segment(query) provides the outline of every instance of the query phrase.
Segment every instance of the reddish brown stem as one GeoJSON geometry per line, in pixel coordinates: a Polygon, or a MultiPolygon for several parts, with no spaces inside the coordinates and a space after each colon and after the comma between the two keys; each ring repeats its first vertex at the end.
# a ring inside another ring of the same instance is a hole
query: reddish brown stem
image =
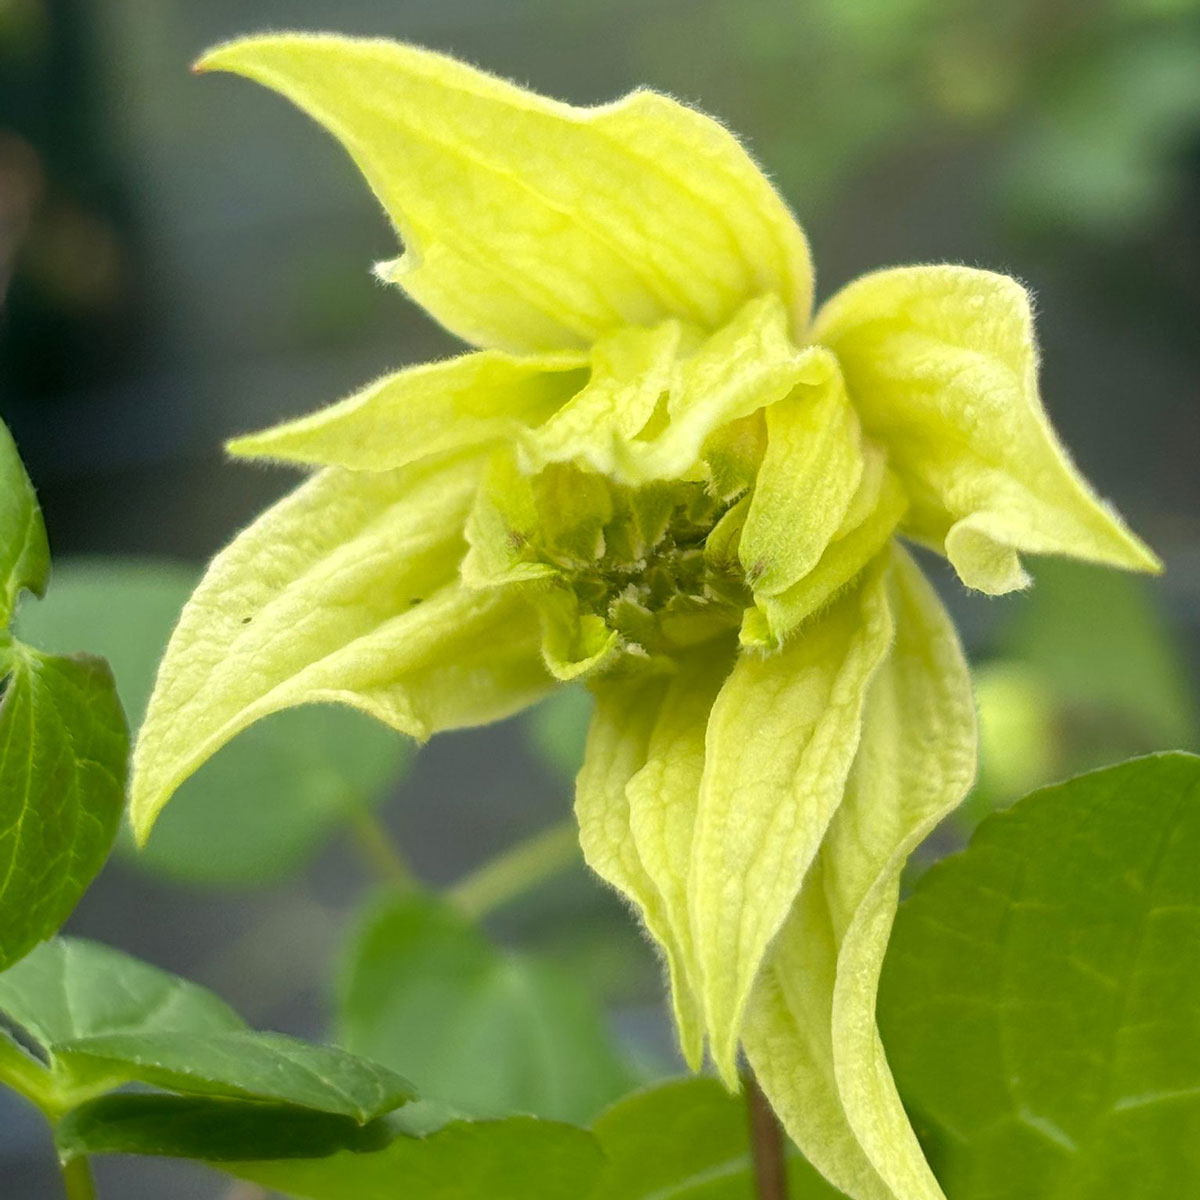
{"type": "Polygon", "coordinates": [[[752,1154],[758,1200],[787,1200],[788,1195],[785,1136],[779,1121],[752,1073],[746,1070],[743,1080],[749,1118],[752,1154]]]}

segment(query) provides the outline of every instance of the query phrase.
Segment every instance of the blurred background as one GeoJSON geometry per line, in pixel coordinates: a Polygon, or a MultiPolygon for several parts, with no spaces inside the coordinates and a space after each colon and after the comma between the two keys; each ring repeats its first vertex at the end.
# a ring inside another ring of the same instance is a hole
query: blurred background
{"type": "MultiPolygon", "coordinates": [[[[979,816],[1044,781],[1152,749],[1200,746],[1196,700],[1200,630],[1200,2],[1174,0],[396,0],[0,0],[0,405],[41,495],[57,565],[49,600],[24,605],[22,634],[47,650],[93,649],[111,657],[132,721],[140,716],[156,656],[201,564],[295,477],[222,461],[222,439],[339,398],[387,369],[453,352],[453,341],[368,268],[398,252],[386,222],[340,148],[282,100],[239,79],[190,76],[187,66],[205,46],[240,33],[286,27],[396,36],[446,50],[560,98],[592,104],[644,83],[701,106],[741,133],[797,211],[811,237],[822,297],[866,268],[947,259],[1010,272],[1038,294],[1045,403],[1085,472],[1167,560],[1167,576],[1150,582],[1054,563],[1036,566],[1037,589],[1003,601],[967,596],[931,563],[977,663],[985,749],[980,785],[962,813],[923,851],[921,862],[960,845],[979,816]]],[[[381,835],[390,834],[417,876],[439,886],[461,879],[493,854],[566,818],[588,701],[568,692],[549,707],[492,729],[443,736],[418,752],[346,713],[304,712],[269,722],[226,750],[185,789],[143,858],[118,853],[69,926],[214,987],[256,1025],[329,1037],[348,972],[344,944],[372,890],[405,870],[381,835]]],[[[582,1119],[632,1079],[676,1070],[656,964],[618,904],[575,868],[485,922],[502,958],[470,969],[545,972],[554,1018],[519,1000],[476,999],[494,1034],[484,1056],[550,1028],[593,1039],[589,1079],[536,1079],[521,1096],[488,1095],[448,1050],[399,1044],[388,1051],[409,1074],[427,1070],[452,1100],[474,1108],[511,1104],[582,1119]]],[[[33,1116],[0,1094],[0,1196],[58,1196],[48,1139],[33,1116]]],[[[244,1198],[198,1168],[105,1161],[98,1170],[103,1195],[244,1198]]]]}

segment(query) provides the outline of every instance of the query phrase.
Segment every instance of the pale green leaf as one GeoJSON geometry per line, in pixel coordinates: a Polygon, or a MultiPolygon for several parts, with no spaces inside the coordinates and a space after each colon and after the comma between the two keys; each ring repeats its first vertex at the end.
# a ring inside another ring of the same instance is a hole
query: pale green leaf
{"type": "MultiPolygon", "coordinates": [[[[365,804],[376,802],[399,776],[411,752],[408,744],[388,729],[350,709],[327,707],[298,709],[270,717],[238,737],[186,781],[137,858],[137,865],[193,884],[249,886],[270,885],[299,868],[327,836],[365,804]]],[[[104,655],[112,667],[122,702],[134,726],[140,723],[170,631],[198,579],[196,570],[169,561],[94,559],[56,563],[53,589],[40,604],[24,606],[17,621],[20,634],[53,651],[84,645],[104,655]]]]}
{"type": "Polygon", "coordinates": [[[810,573],[838,531],[864,475],[864,458],[860,422],[849,402],[840,372],[834,369],[824,383],[810,388],[800,387],[765,410],[767,442],[739,543],[739,556],[748,582],[757,597],[778,596],[810,573]]]}
{"type": "MultiPolygon", "coordinates": [[[[622,1099],[595,1121],[594,1132],[608,1160],[598,1185],[587,1200],[750,1200],[756,1192],[746,1100],[730,1093],[714,1078],[690,1078],[663,1082],[622,1099]]],[[[788,1200],[833,1200],[840,1195],[788,1146],[788,1200]]]]}
{"type": "Polygon", "coordinates": [[[637,92],[608,106],[584,110],[549,100],[438,54],[396,42],[286,33],[219,45],[197,67],[240,73],[284,94],[332,132],[348,150],[383,204],[405,245],[404,258],[382,269],[437,319],[471,343],[525,352],[584,346],[621,325],[650,325],[670,315],[715,328],[751,297],[770,291],[783,298],[797,332],[808,322],[812,271],[803,235],[772,187],[733,137],[715,121],[653,92],[637,92]]]}
{"type": "Polygon", "coordinates": [[[349,472],[329,467],[267,512],[217,557],[184,611],[166,653],[135,751],[130,818],[142,839],[174,789],[238,731],[271,712],[306,703],[334,702],[360,709],[419,739],[437,730],[500,718],[533,701],[551,685],[538,651],[540,633],[535,615],[515,589],[469,592],[455,579],[464,544],[461,530],[481,472],[477,459],[435,459],[390,473],[349,472]]]}
{"type": "Polygon", "coordinates": [[[874,1023],[875,993],[896,904],[901,869],[910,852],[967,791],[975,770],[975,721],[967,667],[950,619],[914,563],[897,546],[888,584],[897,640],[872,682],[863,717],[863,735],[841,806],[832,819],[825,840],[752,997],[743,1034],[744,1047],[762,1085],[793,1138],[813,1163],[856,1200],[941,1200],[941,1192],[929,1171],[898,1097],[874,1023]]]}
{"type": "Polygon", "coordinates": [[[957,1200],[1180,1200],[1194,1193],[1200,1165],[1200,1031],[1197,1006],[1200,981],[1200,757],[1172,752],[1137,759],[1040,790],[982,823],[967,850],[932,867],[900,909],[880,985],[879,1021],[902,1094],[948,1195],[957,1200]]]}
{"type": "Polygon", "coordinates": [[[772,939],[782,925],[839,803],[859,740],[863,708],[869,682],[891,643],[892,627],[885,588],[885,560],[880,560],[863,580],[775,655],[744,651],[717,698],[710,717],[688,888],[703,1002],[713,1058],[726,1080],[733,1084],[739,1032],[750,992],[772,939]]]}
{"type": "Polygon", "coordinates": [[[424,1096],[438,1097],[466,1114],[493,1116],[522,1112],[563,1120],[586,1121],[628,1086],[630,1079],[616,1052],[602,1012],[580,982],[552,964],[531,957],[501,952],[457,912],[430,897],[406,895],[386,898],[372,910],[350,949],[339,991],[339,1042],[354,1052],[404,1072],[424,1096]]]}
{"type": "Polygon", "coordinates": [[[672,938],[666,947],[672,990],[684,1056],[694,1070],[700,1068],[704,1049],[703,1032],[695,1018],[699,985],[688,906],[688,875],[700,787],[705,760],[705,738],[710,709],[733,664],[732,648],[724,643],[706,645],[680,660],[670,680],[649,738],[645,762],[627,782],[626,793],[632,837],[642,865],[658,891],[672,938]]]}
{"type": "Polygon", "coordinates": [[[212,1095],[277,1103],[349,1117],[363,1124],[402,1105],[414,1097],[410,1083],[387,1068],[362,1060],[340,1049],[303,1042],[285,1035],[244,1030],[201,1032],[186,1031],[106,1033],[58,1044],[53,1049],[55,1063],[77,1087],[114,1086],[128,1082],[138,1082],[189,1095],[212,1095]]]}
{"type": "Polygon", "coordinates": [[[28,590],[39,596],[44,593],[50,570],[50,553],[42,514],[34,490],[6,425],[0,420],[0,639],[11,620],[21,591],[28,590]]]}
{"type": "Polygon", "coordinates": [[[227,1032],[243,1028],[243,1022],[224,1002],[208,990],[106,946],[81,939],[61,937],[42,945],[21,962],[0,974],[0,1011],[49,1055],[59,1043],[112,1033],[181,1031],[204,1032],[227,1032]]]}
{"type": "Polygon", "coordinates": [[[850,395],[868,434],[886,444],[893,468],[901,475],[912,501],[904,530],[945,552],[966,585],[995,595],[1029,583],[1016,552],[1065,555],[1135,570],[1158,570],[1158,560],[1087,486],[1053,432],[1037,392],[1037,355],[1029,297],[1020,285],[1006,276],[955,265],[891,269],[864,276],[835,295],[819,312],[812,337],[838,354],[850,395]]]}
{"type": "Polygon", "coordinates": [[[127,727],[110,670],[104,660],[88,656],[54,657],[15,643],[0,705],[0,970],[10,965],[59,929],[106,860],[118,830],[123,809],[129,740],[127,727]]]}
{"type": "Polygon", "coordinates": [[[228,1173],[302,1200],[468,1200],[581,1200],[589,1195],[604,1161],[592,1134],[571,1126],[529,1117],[513,1117],[502,1121],[454,1122],[423,1138],[398,1136],[383,1150],[369,1154],[346,1151],[320,1159],[221,1164],[228,1173]]]}
{"type": "Polygon", "coordinates": [[[484,351],[444,361],[416,366],[388,375],[350,397],[297,420],[232,440],[227,447],[233,455],[378,471],[397,469],[427,456],[516,436],[523,427],[539,425],[548,419],[586,383],[585,356],[569,355],[517,358],[494,351],[484,351]]]}

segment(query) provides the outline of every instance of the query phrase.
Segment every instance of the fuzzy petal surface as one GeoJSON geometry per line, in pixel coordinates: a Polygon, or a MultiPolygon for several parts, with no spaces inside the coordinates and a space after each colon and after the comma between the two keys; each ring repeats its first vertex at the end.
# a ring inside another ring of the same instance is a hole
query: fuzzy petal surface
{"type": "Polygon", "coordinates": [[[196,66],[245,75],[283,94],[329,130],[346,148],[380,200],[404,242],[404,256],[381,270],[438,320],[472,344],[526,353],[580,347],[623,325],[650,325],[670,316],[716,328],[752,296],[771,291],[784,299],[797,334],[807,325],[813,277],[805,238],[778,194],[735,138],[717,122],[664,96],[641,90],[604,107],[580,108],[553,101],[442,55],[400,42],[305,34],[278,34],[230,42],[208,52],[196,66]]]}
{"type": "Polygon", "coordinates": [[[1028,585],[1017,552],[1063,555],[1134,570],[1157,571],[1159,561],[1125,526],[1117,514],[1093,493],[1054,434],[1039,397],[1037,352],[1029,296],[1021,285],[1007,276],[961,266],[917,266],[880,271],[853,281],[821,308],[811,336],[836,353],[866,431],[886,445],[892,465],[904,482],[911,502],[904,528],[911,536],[944,551],[966,585],[992,595],[1028,585]]]}
{"type": "Polygon", "coordinates": [[[728,1083],[735,1084],[737,1047],[746,1004],[771,942],[785,920],[840,802],[859,741],[863,707],[872,676],[887,652],[893,634],[885,587],[885,558],[866,571],[864,578],[775,654],[742,653],[715,701],[709,722],[688,886],[691,918],[713,1060],[728,1083]]]}
{"type": "MultiPolygon", "coordinates": [[[[672,927],[664,897],[643,861],[631,827],[631,807],[627,787],[651,760],[652,743],[659,718],[672,719],[664,706],[672,691],[669,675],[641,674],[631,677],[603,680],[594,686],[595,707],[588,734],[584,762],[576,783],[575,810],[579,825],[581,845],[587,864],[603,879],[633,903],[646,928],[664,952],[671,981],[676,1020],[682,1047],[689,1060],[699,1056],[703,1043],[703,1029],[698,1003],[689,982],[685,955],[672,927]]],[[[661,738],[655,758],[661,759],[661,738]]]]}
{"type": "Polygon", "coordinates": [[[587,380],[585,356],[567,354],[517,358],[497,351],[483,351],[444,361],[407,368],[381,378],[350,397],[301,418],[234,439],[227,447],[234,456],[370,471],[394,470],[434,454],[517,436],[522,428],[548,420],[587,380]]]}
{"type": "Polygon", "coordinates": [[[897,903],[900,873],[907,856],[966,793],[974,777],[976,749],[975,715],[967,666],[951,622],[936,595],[907,554],[895,546],[888,590],[897,633],[891,652],[873,679],[865,708],[862,738],[842,803],[752,996],[743,1033],[743,1045],[762,1085],[795,1141],[817,1168],[855,1200],[942,1200],[895,1090],[873,1017],[878,980],[897,903]]]}
{"type": "Polygon", "coordinates": [[[539,622],[516,588],[470,592],[456,578],[465,546],[461,529],[482,470],[478,458],[464,454],[385,473],[323,470],[260,517],[216,558],[185,608],[168,646],[134,754],[130,819],[143,839],[175,788],[236,733],[271,712],[306,703],[335,702],[357,707],[411,736],[424,739],[436,730],[483,723],[510,714],[544,694],[552,682],[541,661],[539,622]]]}

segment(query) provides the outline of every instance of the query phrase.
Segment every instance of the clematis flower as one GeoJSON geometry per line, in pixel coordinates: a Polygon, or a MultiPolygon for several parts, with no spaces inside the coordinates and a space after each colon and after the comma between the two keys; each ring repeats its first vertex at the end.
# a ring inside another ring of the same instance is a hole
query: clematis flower
{"type": "Polygon", "coordinates": [[[558,104],[432,52],[389,42],[289,34],[240,41],[214,49],[198,67],[240,73],[282,93],[326,127],[349,151],[398,231],[405,253],[377,270],[474,349],[450,360],[399,370],[323,411],[231,443],[233,454],[320,468],[219,554],[183,613],[165,657],[136,752],[131,815],[142,838],[178,784],[243,727],[276,710],[317,701],[351,704],[415,738],[508,716],[567,680],[585,680],[597,699],[575,803],[586,861],[631,901],[665,958],[683,1053],[697,1067],[707,1051],[732,1087],[740,1048],[803,1153],[836,1185],[860,1200],[921,1200],[942,1196],[900,1106],[874,1022],[875,990],[905,857],[971,785],[976,733],[967,668],[952,624],[899,538],[943,553],[966,586],[995,595],[1027,585],[1018,554],[1062,554],[1141,571],[1158,563],[1078,475],[1049,425],[1037,392],[1037,359],[1028,294],[1009,277],[953,265],[886,269],[851,283],[810,318],[813,276],[803,231],[737,140],[714,120],[649,90],[591,110],[558,104]]]}

